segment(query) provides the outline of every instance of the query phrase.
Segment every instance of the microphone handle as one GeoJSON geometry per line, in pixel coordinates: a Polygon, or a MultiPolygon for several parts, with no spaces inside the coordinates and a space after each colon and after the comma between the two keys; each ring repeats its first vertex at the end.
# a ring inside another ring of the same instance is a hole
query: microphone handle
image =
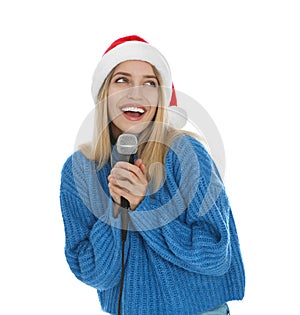
{"type": "Polygon", "coordinates": [[[129,201],[125,198],[122,196],[121,197],[121,207],[127,209],[131,208],[130,207],[129,201]]]}
{"type": "MultiPolygon", "coordinates": [[[[121,207],[126,209],[130,209],[130,204],[128,200],[122,196],[121,197],[121,207]]],[[[130,164],[134,164],[134,154],[131,154],[129,157],[128,163],[129,162],[130,164]]]]}
{"type": "MultiPolygon", "coordinates": [[[[128,200],[122,196],[121,197],[121,216],[121,220],[123,240],[127,239],[126,238],[127,231],[128,227],[128,211],[130,208],[130,204],[128,200]]],[[[129,163],[134,164],[134,154],[131,154],[129,158],[129,163]]]]}
{"type": "Polygon", "coordinates": [[[120,212],[121,212],[121,222],[122,234],[122,238],[125,242],[126,239],[128,226],[129,217],[128,219],[128,212],[130,208],[130,204],[129,204],[128,200],[123,197],[121,197],[121,206],[122,208],[120,212]]]}

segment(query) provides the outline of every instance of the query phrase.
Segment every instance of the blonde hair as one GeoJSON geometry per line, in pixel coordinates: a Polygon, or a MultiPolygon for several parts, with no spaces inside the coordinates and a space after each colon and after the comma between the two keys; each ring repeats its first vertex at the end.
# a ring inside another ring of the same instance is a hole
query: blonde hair
{"type": "MultiPolygon", "coordinates": [[[[190,132],[176,129],[172,127],[168,124],[168,119],[164,96],[160,86],[159,100],[154,121],[139,135],[138,157],[141,158],[148,171],[147,177],[149,182],[151,182],[151,186],[154,191],[158,189],[164,179],[164,164],[166,155],[173,140],[180,134],[188,134],[198,138],[198,136],[190,132]]],[[[111,145],[109,125],[110,123],[108,113],[108,89],[114,70],[114,68],[106,78],[99,92],[95,110],[93,138],[91,143],[81,145],[80,150],[88,159],[95,160],[98,165],[98,169],[102,168],[108,161],[111,157],[111,145]]],[[[158,72],[153,65],[154,74],[158,77],[159,86],[162,81],[158,72]]]]}

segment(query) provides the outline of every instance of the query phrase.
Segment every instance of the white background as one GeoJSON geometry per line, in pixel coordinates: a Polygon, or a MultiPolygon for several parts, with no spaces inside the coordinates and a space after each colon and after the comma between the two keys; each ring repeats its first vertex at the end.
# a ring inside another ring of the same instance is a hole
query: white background
{"type": "Polygon", "coordinates": [[[225,182],[232,206],[239,234],[247,276],[246,294],[243,301],[229,303],[233,315],[256,314],[297,314],[299,295],[299,227],[297,214],[299,210],[299,151],[300,63],[299,31],[300,25],[298,1],[165,1],[57,1],[1,1],[0,8],[1,56],[0,60],[1,142],[1,217],[0,221],[1,253],[1,293],[0,314],[102,314],[95,290],[79,282],[69,270],[64,257],[64,234],[59,202],[60,171],[65,160],[72,152],[79,127],[93,106],[90,90],[92,74],[102,54],[112,41],[119,37],[131,34],[138,34],[160,49],[169,61],[175,86],[197,100],[210,114],[220,131],[226,151],[226,171],[225,182]]]}

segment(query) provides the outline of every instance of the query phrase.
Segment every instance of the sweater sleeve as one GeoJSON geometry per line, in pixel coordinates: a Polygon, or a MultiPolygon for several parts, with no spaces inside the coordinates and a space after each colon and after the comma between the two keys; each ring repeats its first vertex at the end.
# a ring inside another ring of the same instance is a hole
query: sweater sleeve
{"type": "Polygon", "coordinates": [[[229,220],[231,210],[225,190],[214,163],[205,148],[195,139],[188,137],[183,137],[176,142],[166,157],[166,180],[161,190],[152,196],[147,196],[135,211],[131,213],[131,220],[142,236],[149,247],[163,258],[176,265],[189,271],[209,275],[222,275],[229,269],[231,261],[231,250],[229,220]]]}
{"type": "MultiPolygon", "coordinates": [[[[84,168],[77,161],[83,161],[82,157],[76,161],[77,166],[74,168],[74,156],[67,160],[63,168],[62,172],[60,192],[60,200],[65,232],[65,255],[70,268],[77,278],[83,282],[100,290],[109,288],[114,286],[120,281],[121,260],[120,262],[121,242],[120,228],[112,227],[120,224],[115,222],[104,222],[103,217],[103,213],[109,212],[109,203],[105,202],[101,199],[101,195],[88,197],[87,187],[91,181],[84,174],[84,168]],[[93,205],[97,201],[97,206],[102,208],[102,219],[98,218],[92,209],[93,205]]],[[[111,217],[110,220],[115,220],[111,217]]]]}

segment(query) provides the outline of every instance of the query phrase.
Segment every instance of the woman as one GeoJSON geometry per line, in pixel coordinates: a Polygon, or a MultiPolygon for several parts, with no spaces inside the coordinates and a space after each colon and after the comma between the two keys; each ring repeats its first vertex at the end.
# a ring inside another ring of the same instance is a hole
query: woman
{"type": "Polygon", "coordinates": [[[229,314],[228,301],[242,299],[244,295],[245,277],[236,228],[224,186],[213,161],[202,143],[195,136],[179,130],[168,121],[168,105],[176,105],[176,96],[167,62],[159,51],[138,36],[128,36],[116,40],[104,54],[95,71],[92,86],[92,94],[96,104],[94,135],[92,143],[83,146],[66,161],[62,171],[60,197],[66,237],[65,255],[70,268],[78,279],[97,289],[102,309],[111,314],[133,314],[154,315],[167,314],[190,315],[209,314],[214,315],[229,314]],[[138,140],[138,149],[133,163],[112,161],[116,143],[122,134],[135,135],[138,140]],[[120,212],[128,214],[128,220],[125,227],[120,212]],[[124,209],[124,197],[128,202],[129,210],[124,209]],[[122,234],[122,228],[129,231],[122,234]]]}

